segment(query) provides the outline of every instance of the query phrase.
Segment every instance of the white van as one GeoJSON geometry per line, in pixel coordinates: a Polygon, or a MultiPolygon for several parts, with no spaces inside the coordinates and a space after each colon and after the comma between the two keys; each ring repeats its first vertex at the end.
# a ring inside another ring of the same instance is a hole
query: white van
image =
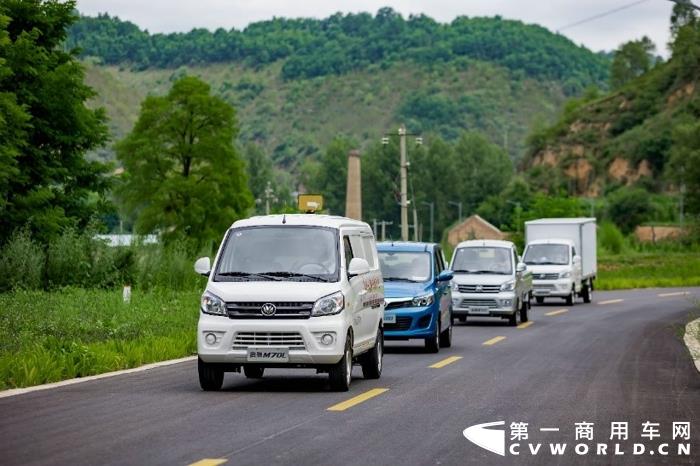
{"type": "Polygon", "coordinates": [[[317,215],[273,215],[252,218],[235,222],[226,234],[212,266],[208,257],[197,259],[194,271],[209,277],[203,296],[197,334],[199,382],[203,390],[217,390],[222,387],[224,372],[244,372],[248,378],[261,378],[265,368],[311,368],[328,373],[332,389],[346,392],[350,386],[353,361],[361,364],[364,378],[379,378],[382,371],[384,290],[373,233],[366,223],[340,217],[317,215]]]}

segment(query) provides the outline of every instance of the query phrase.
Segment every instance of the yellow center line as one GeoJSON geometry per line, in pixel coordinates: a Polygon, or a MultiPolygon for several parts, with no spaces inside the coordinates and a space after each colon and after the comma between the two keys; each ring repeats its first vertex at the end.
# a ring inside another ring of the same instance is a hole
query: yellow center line
{"type": "Polygon", "coordinates": [[[196,462],[189,465],[190,466],[217,466],[225,463],[229,460],[225,459],[203,459],[201,460],[196,462]]]}
{"type": "Polygon", "coordinates": [[[460,356],[451,356],[436,363],[429,366],[429,368],[441,368],[452,363],[462,359],[462,357],[460,356]]]}
{"type": "Polygon", "coordinates": [[[527,328],[532,325],[533,325],[534,321],[527,321],[529,322],[522,323],[517,326],[518,329],[523,329],[527,328]]]}
{"type": "Polygon", "coordinates": [[[352,407],[377,396],[390,390],[386,388],[375,388],[361,394],[350,399],[332,406],[327,409],[329,411],[344,411],[352,407]]]}
{"type": "Polygon", "coordinates": [[[690,294],[687,292],[672,292],[670,293],[664,293],[658,294],[658,297],[667,297],[680,296],[684,296],[690,294]]]}
{"type": "Polygon", "coordinates": [[[560,310],[554,311],[546,313],[544,314],[547,316],[554,316],[559,315],[570,311],[567,309],[562,309],[560,310]]]}
{"type": "Polygon", "coordinates": [[[597,304],[601,305],[612,304],[619,303],[625,301],[622,299],[611,299],[613,300],[602,301],[597,304]]]}
{"type": "Polygon", "coordinates": [[[495,344],[501,341],[506,339],[506,337],[504,336],[498,336],[496,337],[495,337],[482,343],[482,345],[486,346],[490,346],[495,344]]]}

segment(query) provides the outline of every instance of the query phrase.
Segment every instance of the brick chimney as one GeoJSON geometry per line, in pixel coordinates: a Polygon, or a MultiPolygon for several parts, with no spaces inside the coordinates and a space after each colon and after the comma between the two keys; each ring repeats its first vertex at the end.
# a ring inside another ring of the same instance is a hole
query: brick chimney
{"type": "Polygon", "coordinates": [[[346,217],[358,220],[362,220],[362,206],[361,183],[361,167],[360,152],[357,150],[351,150],[348,155],[348,170],[347,179],[346,202],[346,217]]]}

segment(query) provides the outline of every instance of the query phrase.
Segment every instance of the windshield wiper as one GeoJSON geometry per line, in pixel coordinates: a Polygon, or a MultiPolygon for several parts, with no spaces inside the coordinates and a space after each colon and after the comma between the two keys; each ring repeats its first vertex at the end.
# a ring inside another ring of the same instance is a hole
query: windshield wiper
{"type": "Polygon", "coordinates": [[[398,281],[407,282],[418,283],[417,281],[402,277],[384,277],[383,280],[386,281],[398,281]]]}
{"type": "Polygon", "coordinates": [[[257,277],[261,278],[275,281],[279,281],[279,278],[274,277],[269,274],[261,273],[257,273],[237,271],[230,271],[228,272],[223,272],[216,274],[219,276],[239,277],[244,278],[248,278],[257,277]]]}
{"type": "Polygon", "coordinates": [[[262,274],[274,277],[295,278],[293,277],[300,278],[307,278],[323,282],[329,282],[330,280],[317,275],[313,275],[301,273],[284,271],[277,272],[265,272],[262,274]]]}

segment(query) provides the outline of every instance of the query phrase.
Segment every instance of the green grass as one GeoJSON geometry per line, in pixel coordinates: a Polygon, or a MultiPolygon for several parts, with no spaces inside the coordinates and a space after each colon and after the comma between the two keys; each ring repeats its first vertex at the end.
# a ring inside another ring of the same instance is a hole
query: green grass
{"type": "Polygon", "coordinates": [[[695,252],[687,253],[669,252],[657,253],[632,253],[599,257],[597,289],[604,290],[658,287],[669,287],[700,286],[700,253],[695,252]]]}
{"type": "Polygon", "coordinates": [[[153,362],[182,357],[193,354],[196,350],[196,326],[198,315],[199,291],[164,291],[134,292],[130,304],[123,303],[120,290],[63,289],[55,292],[23,291],[0,294],[0,389],[29,386],[134,367],[153,362]]]}

